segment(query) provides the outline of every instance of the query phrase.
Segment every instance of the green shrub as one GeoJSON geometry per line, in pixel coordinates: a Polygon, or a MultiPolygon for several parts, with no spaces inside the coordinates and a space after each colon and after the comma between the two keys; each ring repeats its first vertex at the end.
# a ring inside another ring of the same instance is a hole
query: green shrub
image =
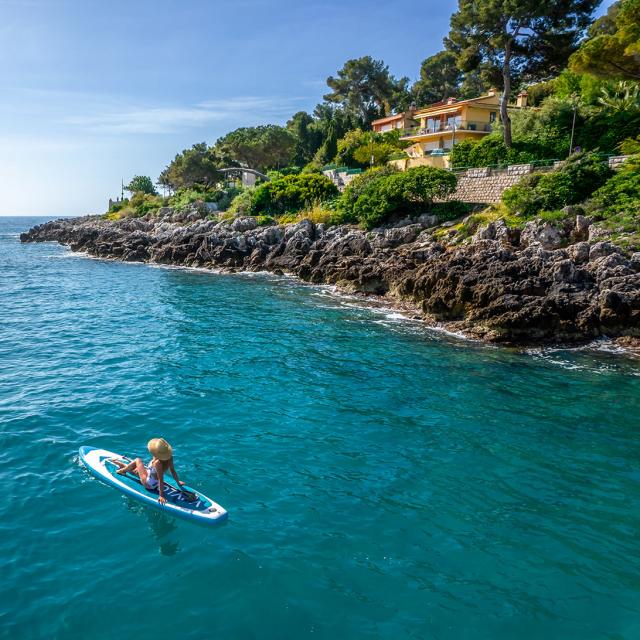
{"type": "Polygon", "coordinates": [[[192,204],[196,202],[213,201],[215,197],[219,197],[221,191],[209,191],[203,188],[193,187],[195,188],[180,188],[168,199],[169,205],[179,211],[186,209],[192,204]]]}
{"type": "Polygon", "coordinates": [[[552,152],[547,148],[529,144],[523,140],[515,140],[511,148],[507,148],[502,139],[502,133],[495,132],[477,142],[466,140],[454,146],[451,155],[451,162],[453,167],[474,167],[503,166],[511,164],[520,164],[533,162],[534,160],[553,157],[552,152]]]}
{"type": "Polygon", "coordinates": [[[334,224],[345,224],[354,223],[358,221],[354,208],[357,200],[373,183],[385,177],[398,173],[398,169],[392,166],[389,165],[381,167],[375,167],[355,176],[345,189],[339,199],[337,208],[332,219],[334,224]]]}
{"type": "Polygon", "coordinates": [[[622,154],[628,155],[635,154],[640,154],[640,134],[634,138],[629,137],[625,139],[620,143],[619,148],[622,154]]]}
{"type": "Polygon", "coordinates": [[[455,190],[457,182],[456,176],[451,172],[430,167],[417,167],[402,173],[396,173],[373,180],[364,189],[355,202],[353,208],[353,213],[356,219],[368,229],[372,228],[387,221],[391,216],[398,213],[409,214],[421,213],[430,208],[435,198],[444,198],[455,190]]]}
{"type": "Polygon", "coordinates": [[[640,130],[640,110],[612,110],[600,108],[590,110],[590,114],[582,126],[576,128],[576,143],[586,149],[593,149],[597,148],[606,153],[616,153],[621,142],[627,138],[636,136],[640,130]]]}
{"type": "Polygon", "coordinates": [[[238,187],[234,186],[230,187],[216,195],[211,201],[216,203],[220,211],[227,211],[234,199],[238,196],[243,193],[244,189],[243,187],[238,187]]]}
{"type": "Polygon", "coordinates": [[[508,150],[499,134],[491,134],[476,142],[469,140],[464,140],[454,145],[450,158],[452,167],[482,167],[500,164],[506,160],[508,150]]]}
{"type": "Polygon", "coordinates": [[[288,213],[282,215],[278,217],[277,222],[282,225],[294,223],[298,222],[299,218],[297,213],[288,213]]]}
{"type": "Polygon", "coordinates": [[[586,204],[587,211],[591,217],[595,219],[597,226],[609,232],[611,240],[621,247],[629,252],[640,251],[640,156],[634,156],[626,161],[624,165],[599,189],[594,193],[592,198],[586,204]]]}
{"type": "Polygon", "coordinates": [[[124,209],[129,205],[129,200],[128,198],[124,198],[124,199],[114,202],[110,208],[108,213],[115,213],[119,212],[124,209]]]}
{"type": "Polygon", "coordinates": [[[279,178],[283,177],[287,175],[296,175],[302,172],[301,167],[295,166],[289,166],[277,169],[270,170],[266,172],[267,177],[271,180],[275,180],[279,178]]]}
{"type": "Polygon", "coordinates": [[[274,218],[270,216],[264,215],[260,215],[262,216],[257,216],[256,219],[258,226],[268,226],[274,224],[276,222],[274,218]]]}
{"type": "Polygon", "coordinates": [[[594,153],[575,154],[559,168],[549,173],[536,173],[528,175],[516,185],[506,190],[502,196],[502,200],[510,213],[514,213],[526,217],[538,215],[542,211],[552,211],[570,204],[576,204],[583,201],[609,178],[611,171],[606,163],[594,153]]]}
{"type": "Polygon", "coordinates": [[[531,85],[526,88],[528,95],[528,105],[533,107],[538,106],[548,97],[553,94],[556,88],[555,80],[541,82],[531,85]]]}
{"type": "Polygon", "coordinates": [[[471,209],[471,205],[458,200],[448,201],[434,204],[430,210],[429,213],[436,216],[440,222],[444,222],[457,219],[468,215],[471,209]]]}
{"type": "Polygon", "coordinates": [[[276,216],[296,212],[315,203],[322,202],[337,195],[338,191],[333,182],[323,174],[309,173],[302,173],[295,175],[288,175],[263,184],[255,189],[252,200],[251,211],[254,215],[265,214],[276,216]]]}
{"type": "Polygon", "coordinates": [[[207,188],[203,186],[197,185],[193,187],[178,189],[168,200],[169,205],[179,211],[186,209],[191,205],[198,202],[212,202],[216,204],[219,210],[223,211],[227,209],[236,195],[238,195],[243,189],[239,187],[232,187],[225,189],[207,188]]]}
{"type": "Polygon", "coordinates": [[[156,211],[163,206],[165,202],[163,198],[159,196],[145,193],[141,191],[135,193],[130,200],[127,209],[132,210],[127,214],[133,217],[140,217],[156,211]]]}
{"type": "Polygon", "coordinates": [[[227,211],[237,216],[245,216],[251,214],[251,208],[254,190],[254,188],[246,188],[236,195],[230,203],[227,209],[227,211]]]}
{"type": "Polygon", "coordinates": [[[633,156],[626,161],[619,170],[596,191],[588,204],[589,212],[600,218],[607,218],[613,215],[622,213],[636,216],[636,222],[640,225],[640,156],[633,156]]]}

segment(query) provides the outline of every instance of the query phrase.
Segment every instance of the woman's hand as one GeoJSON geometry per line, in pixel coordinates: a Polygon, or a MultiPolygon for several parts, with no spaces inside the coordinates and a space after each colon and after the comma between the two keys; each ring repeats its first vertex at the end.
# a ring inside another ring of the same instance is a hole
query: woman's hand
{"type": "Polygon", "coordinates": [[[164,505],[166,502],[166,498],[162,497],[164,496],[159,496],[158,501],[161,505],[164,505]]]}
{"type": "Polygon", "coordinates": [[[184,481],[178,480],[178,484],[181,486],[185,486],[186,483],[184,481]]]}

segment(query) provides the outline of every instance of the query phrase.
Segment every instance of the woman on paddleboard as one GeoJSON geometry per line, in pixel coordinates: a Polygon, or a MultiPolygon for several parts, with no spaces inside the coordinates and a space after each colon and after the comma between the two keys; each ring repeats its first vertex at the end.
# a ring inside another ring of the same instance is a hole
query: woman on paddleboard
{"type": "Polygon", "coordinates": [[[130,472],[135,473],[139,476],[140,480],[145,487],[152,491],[157,490],[159,495],[158,500],[159,504],[165,504],[166,500],[163,494],[164,487],[163,482],[164,475],[168,470],[180,487],[186,484],[179,479],[174,467],[172,447],[164,438],[153,438],[148,443],[147,447],[153,458],[146,467],[139,457],[126,465],[117,459],[112,461],[119,466],[117,473],[123,475],[130,472]]]}

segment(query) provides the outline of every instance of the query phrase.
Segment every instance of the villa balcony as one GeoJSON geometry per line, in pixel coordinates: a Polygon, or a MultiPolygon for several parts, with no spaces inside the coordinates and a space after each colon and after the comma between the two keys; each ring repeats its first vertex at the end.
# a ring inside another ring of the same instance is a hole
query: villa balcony
{"type": "Polygon", "coordinates": [[[415,127],[410,129],[406,129],[400,139],[411,139],[415,137],[419,137],[432,134],[441,134],[447,132],[462,131],[466,131],[484,133],[490,133],[493,127],[493,123],[473,121],[461,121],[455,125],[452,123],[436,123],[432,126],[428,127],[415,127]]]}

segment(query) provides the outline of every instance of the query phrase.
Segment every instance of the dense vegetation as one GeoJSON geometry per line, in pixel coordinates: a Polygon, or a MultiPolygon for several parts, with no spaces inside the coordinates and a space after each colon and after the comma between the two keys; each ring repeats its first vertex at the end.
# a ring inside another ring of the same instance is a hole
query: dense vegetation
{"type": "Polygon", "coordinates": [[[537,215],[553,221],[561,220],[566,205],[576,206],[613,232],[627,234],[638,226],[640,190],[639,159],[630,161],[614,175],[603,161],[604,154],[640,154],[640,0],[618,0],[601,19],[591,22],[596,0],[459,0],[443,50],[423,60],[416,83],[393,75],[383,62],[367,56],[347,61],[327,82],[329,91],[311,113],[299,111],[284,124],[239,128],[219,138],[214,144],[198,143],[176,155],[157,180],[165,195],[160,196],[149,176],[135,176],[126,188],[132,196],[113,205],[109,216],[141,216],[166,206],[181,210],[194,207],[211,216],[216,208],[227,216],[255,215],[261,224],[310,218],[318,222],[359,224],[369,228],[391,222],[400,217],[430,212],[442,220],[464,216],[467,207],[447,201],[457,182],[454,173],[423,167],[401,173],[387,164],[407,147],[397,131],[374,133],[369,126],[374,119],[455,96],[462,98],[480,95],[495,86],[502,93],[501,116],[492,133],[477,142],[460,141],[450,155],[452,167],[476,167],[526,163],[550,165],[556,160],[566,160],[559,169],[532,174],[504,194],[502,205],[468,218],[464,224],[470,229],[489,216],[501,215],[511,224],[521,224],[537,215]],[[250,167],[267,174],[270,180],[245,189],[219,170],[230,167],[250,167]],[[327,164],[361,170],[341,195],[320,169],[327,164]],[[511,95],[525,87],[529,93],[529,109],[506,109],[511,95]]]}
{"type": "Polygon", "coordinates": [[[446,198],[455,190],[457,179],[452,172],[430,167],[419,167],[402,172],[384,170],[373,170],[355,178],[347,188],[339,203],[337,219],[341,222],[357,222],[370,229],[386,222],[395,215],[414,215],[431,211],[435,200],[446,198]]]}
{"type": "Polygon", "coordinates": [[[565,206],[582,202],[597,189],[605,184],[613,173],[596,153],[573,155],[556,170],[548,173],[534,173],[527,176],[518,184],[504,192],[502,199],[509,212],[520,216],[531,217],[542,211],[559,209],[565,206]]]}
{"type": "Polygon", "coordinates": [[[598,224],[602,228],[611,233],[611,239],[629,250],[640,251],[640,156],[634,156],[625,163],[603,186],[599,188],[585,204],[585,212],[591,216],[598,224]]]}
{"type": "Polygon", "coordinates": [[[264,214],[274,216],[296,212],[338,195],[338,191],[332,180],[321,174],[310,173],[308,174],[286,175],[260,185],[252,194],[250,212],[256,215],[264,214]]]}

